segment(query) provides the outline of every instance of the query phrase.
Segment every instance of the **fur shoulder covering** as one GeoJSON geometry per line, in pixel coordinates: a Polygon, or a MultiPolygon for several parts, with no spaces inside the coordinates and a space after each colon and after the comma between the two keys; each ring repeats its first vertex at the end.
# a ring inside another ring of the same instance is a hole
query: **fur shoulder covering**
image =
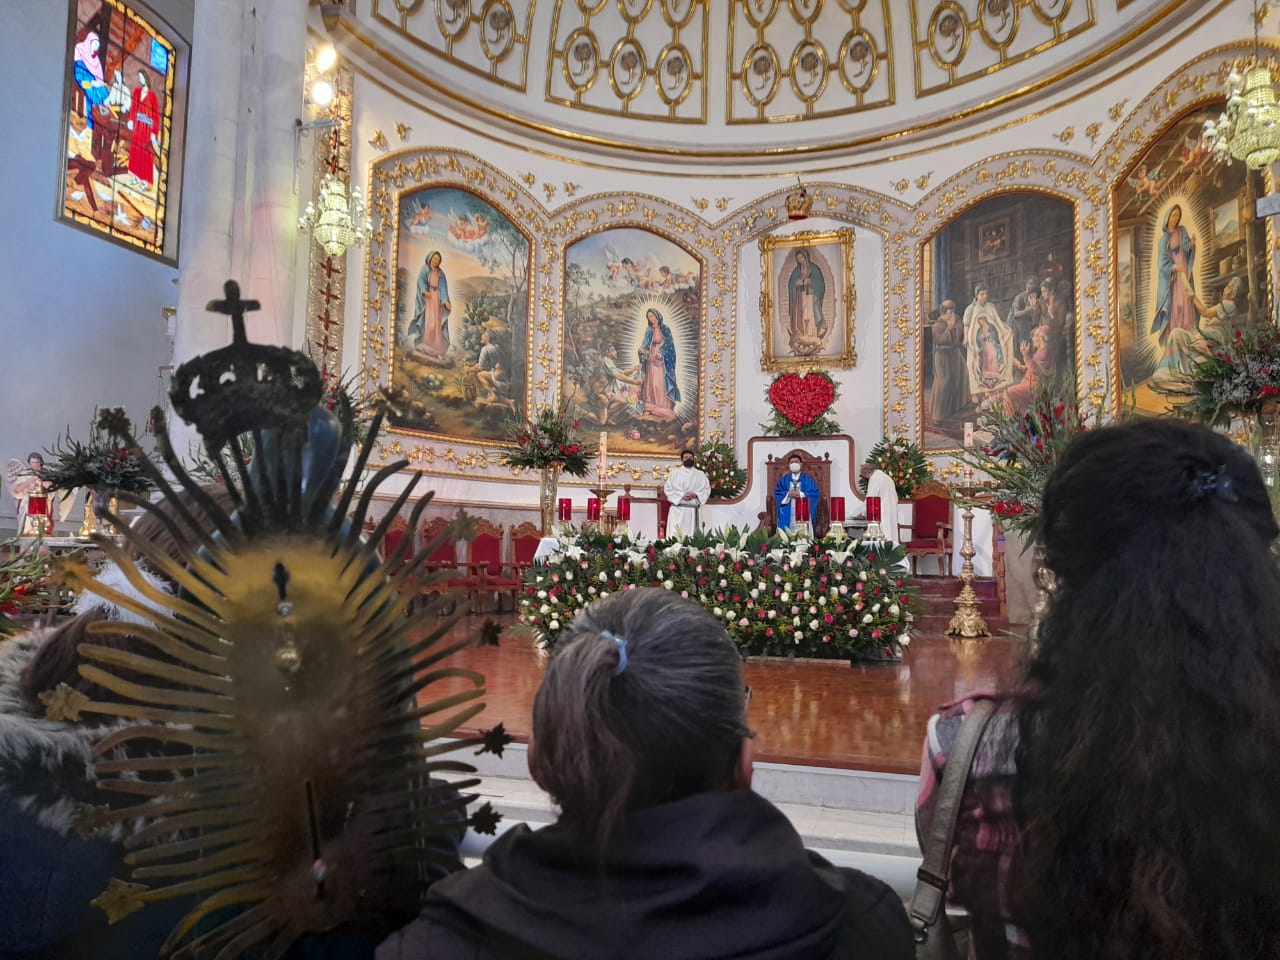
{"type": "Polygon", "coordinates": [[[104,795],[97,790],[91,759],[94,743],[115,728],[111,726],[84,727],[76,724],[49,720],[29,712],[20,696],[20,680],[23,672],[52,630],[42,627],[14,637],[0,644],[0,801],[29,814],[43,826],[65,835],[70,831],[73,816],[79,806],[88,803],[104,803],[104,795]]]}
{"type": "MultiPolygon", "coordinates": [[[[146,609],[161,610],[161,606],[138,590],[129,580],[122,569],[114,563],[106,563],[95,576],[94,580],[104,587],[131,600],[146,609]]],[[[86,591],[80,594],[73,612],[78,615],[94,608],[106,608],[113,620],[147,625],[152,623],[153,618],[143,617],[98,595],[86,591]]],[[[166,580],[152,573],[141,564],[135,568],[153,589],[165,594],[172,594],[172,588],[166,580]]]]}

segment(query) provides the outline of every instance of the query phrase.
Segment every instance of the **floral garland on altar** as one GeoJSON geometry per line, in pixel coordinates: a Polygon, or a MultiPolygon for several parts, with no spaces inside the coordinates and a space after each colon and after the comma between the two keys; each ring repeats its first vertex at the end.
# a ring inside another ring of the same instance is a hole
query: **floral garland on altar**
{"type": "Polygon", "coordinates": [[[582,530],[567,536],[547,562],[526,570],[518,617],[545,649],[553,650],[569,621],[590,602],[609,593],[637,587],[662,587],[697,601],[721,621],[743,655],[831,658],[895,659],[910,641],[913,601],[906,574],[897,569],[905,554],[900,547],[849,541],[800,539],[784,534],[771,536],[730,527],[723,531],[655,541],[582,530]]]}

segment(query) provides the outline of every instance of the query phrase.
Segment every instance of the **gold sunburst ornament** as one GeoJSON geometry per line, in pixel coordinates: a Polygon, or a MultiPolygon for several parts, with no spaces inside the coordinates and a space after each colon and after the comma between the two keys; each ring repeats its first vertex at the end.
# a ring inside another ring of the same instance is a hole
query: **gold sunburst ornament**
{"type": "MultiPolygon", "coordinates": [[[[209,306],[233,317],[234,343],[179,368],[174,378],[173,408],[198,428],[236,507],[225,513],[185,472],[162,425],[155,433],[173,483],[145,456],[185,559],[177,564],[151,543],[124,538],[147,566],[177,584],[177,596],[160,591],[107,537],[96,540],[142,598],[129,597],[94,580],[82,565],[65,569],[64,580],[132,612],[145,623],[103,622],[92,633],[131,633],[152,647],[149,655],[85,643],[81,673],[114,695],[73,705],[75,710],[137,721],[106,736],[96,747],[98,784],[143,797],[133,806],[88,809],[83,821],[97,827],[140,820],[127,860],[133,869],[95,900],[113,922],[157,900],[196,895],[199,901],[172,932],[163,950],[178,957],[281,957],[297,938],[376,915],[414,914],[426,869],[456,869],[449,841],[467,823],[492,833],[498,817],[487,804],[467,817],[471,779],[448,786],[431,775],[473,769],[440,756],[467,743],[500,752],[507,739],[501,728],[443,743],[483,709],[483,677],[440,662],[473,640],[443,640],[462,611],[443,617],[440,599],[412,620],[405,613],[423,585],[422,561],[438,541],[409,558],[407,541],[383,562],[373,548],[411,496],[418,478],[407,484],[367,543],[359,536],[375,489],[405,463],[386,465],[358,491],[381,413],[344,482],[352,427],[349,416],[318,406],[323,386],[313,363],[295,350],[247,344],[242,312],[257,307],[228,282],[225,300],[209,306]],[[433,682],[460,677],[468,688],[433,701],[425,695],[433,682]],[[241,455],[244,436],[254,437],[252,461],[241,455]],[[178,488],[200,506],[183,507],[178,488]]],[[[429,499],[428,494],[410,512],[413,529],[429,499]]],[[[137,442],[126,430],[121,441],[141,456],[137,442]]],[[[148,511],[157,508],[135,497],[121,498],[148,511]]]]}

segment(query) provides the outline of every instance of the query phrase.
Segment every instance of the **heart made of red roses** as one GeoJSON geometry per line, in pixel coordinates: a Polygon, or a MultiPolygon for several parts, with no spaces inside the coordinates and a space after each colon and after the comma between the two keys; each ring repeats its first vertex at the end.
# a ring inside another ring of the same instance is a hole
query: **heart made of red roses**
{"type": "Polygon", "coordinates": [[[789,373],[775,380],[769,387],[769,398],[772,405],[797,427],[803,427],[825,413],[835,399],[835,388],[829,379],[819,374],[809,374],[801,375],[789,373]]]}

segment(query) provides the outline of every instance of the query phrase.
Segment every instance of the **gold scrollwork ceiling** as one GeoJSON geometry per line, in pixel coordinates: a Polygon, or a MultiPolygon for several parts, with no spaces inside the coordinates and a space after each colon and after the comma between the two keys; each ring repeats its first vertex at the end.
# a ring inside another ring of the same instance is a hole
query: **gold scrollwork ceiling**
{"type": "Polygon", "coordinates": [[[889,0],[757,0],[732,0],[729,24],[730,38],[727,122],[733,124],[788,121],[848,114],[869,108],[890,105],[894,100],[894,85],[889,43],[889,0]]]}
{"type": "Polygon", "coordinates": [[[629,117],[701,123],[706,121],[707,0],[557,0],[547,66],[546,95],[547,102],[589,111],[629,117]]]}
{"type": "Polygon", "coordinates": [[[385,75],[397,88],[504,126],[620,152],[765,159],[848,148],[937,130],[1069,85],[1088,71],[1107,68],[1126,54],[1166,44],[1222,8],[1226,0],[713,0],[371,0],[368,5],[329,4],[326,23],[365,69],[385,75]],[[763,124],[772,124],[775,135],[760,135],[763,124]]]}
{"type": "Polygon", "coordinates": [[[989,74],[1049,50],[1095,25],[1094,0],[916,0],[911,3],[916,96],[928,96],[989,74]]]}

